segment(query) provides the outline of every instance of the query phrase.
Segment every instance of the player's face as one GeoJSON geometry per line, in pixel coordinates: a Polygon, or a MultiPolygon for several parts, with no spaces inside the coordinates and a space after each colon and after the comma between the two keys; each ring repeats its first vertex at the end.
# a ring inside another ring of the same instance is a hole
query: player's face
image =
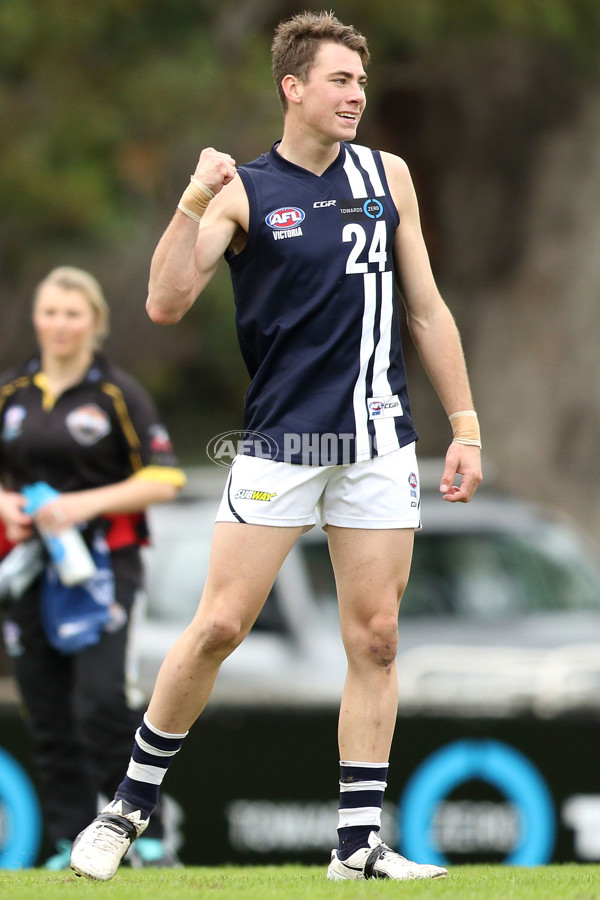
{"type": "Polygon", "coordinates": [[[33,313],[33,322],[42,355],[65,359],[92,351],[97,328],[95,312],[87,298],[79,290],[65,289],[55,285],[47,285],[42,287],[35,301],[33,313]]]}
{"type": "Polygon", "coordinates": [[[358,124],[366,104],[365,90],[367,78],[359,54],[342,45],[331,43],[326,43],[321,46],[307,81],[298,85],[302,98],[302,110],[307,126],[320,132],[325,139],[337,141],[342,140],[351,140],[355,137],[358,124]]]}

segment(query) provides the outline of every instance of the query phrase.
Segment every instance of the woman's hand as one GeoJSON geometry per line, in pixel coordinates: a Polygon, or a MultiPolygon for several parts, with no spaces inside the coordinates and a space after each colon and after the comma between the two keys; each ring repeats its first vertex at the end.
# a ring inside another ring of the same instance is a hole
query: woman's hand
{"type": "Polygon", "coordinates": [[[0,515],[5,527],[7,539],[13,543],[19,543],[32,537],[34,533],[33,518],[24,512],[25,498],[21,493],[14,491],[0,490],[0,515]]]}
{"type": "Polygon", "coordinates": [[[91,492],[81,491],[82,492],[64,493],[42,505],[36,512],[34,518],[39,529],[56,535],[68,527],[81,524],[96,516],[101,511],[89,501],[91,492]]]}

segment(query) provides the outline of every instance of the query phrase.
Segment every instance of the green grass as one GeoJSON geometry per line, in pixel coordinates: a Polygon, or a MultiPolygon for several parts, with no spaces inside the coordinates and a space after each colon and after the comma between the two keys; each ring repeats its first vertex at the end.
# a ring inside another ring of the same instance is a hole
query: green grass
{"type": "Polygon", "coordinates": [[[448,900],[576,900],[600,900],[600,865],[567,865],[533,868],[513,868],[505,866],[458,866],[452,869],[449,877],[443,880],[401,883],[382,881],[332,883],[326,880],[323,868],[313,866],[189,868],[178,870],[120,870],[115,879],[107,883],[92,882],[78,878],[69,872],[50,872],[40,869],[0,872],[0,896],[9,900],[42,900],[46,898],[111,900],[225,900],[329,900],[338,896],[351,900],[398,898],[448,900]]]}

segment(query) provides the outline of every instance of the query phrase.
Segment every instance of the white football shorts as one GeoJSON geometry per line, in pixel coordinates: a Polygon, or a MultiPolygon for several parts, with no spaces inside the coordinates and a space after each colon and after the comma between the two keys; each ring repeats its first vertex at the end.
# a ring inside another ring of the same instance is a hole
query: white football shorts
{"type": "Polygon", "coordinates": [[[235,456],[215,521],[236,522],[262,525],[311,527],[318,523],[324,528],[328,525],[365,529],[420,528],[420,485],[414,442],[397,450],[368,460],[345,465],[317,467],[298,465],[245,455],[235,456]]]}

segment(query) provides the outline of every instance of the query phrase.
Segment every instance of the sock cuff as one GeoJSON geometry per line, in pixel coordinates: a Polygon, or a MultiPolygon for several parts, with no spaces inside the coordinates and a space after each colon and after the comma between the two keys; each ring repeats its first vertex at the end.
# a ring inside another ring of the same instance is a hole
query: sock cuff
{"type": "Polygon", "coordinates": [[[354,761],[340,760],[339,763],[340,766],[352,767],[373,768],[387,768],[389,765],[389,761],[379,762],[368,762],[354,761]]]}
{"type": "Polygon", "coordinates": [[[340,793],[346,793],[373,792],[379,792],[383,793],[387,787],[387,782],[378,780],[366,780],[362,781],[347,782],[341,781],[339,783],[340,793]]]}
{"type": "Polygon", "coordinates": [[[370,782],[381,782],[386,784],[389,766],[388,763],[368,763],[340,761],[340,784],[348,784],[355,785],[370,782]]]}
{"type": "Polygon", "coordinates": [[[147,714],[144,714],[143,721],[145,725],[151,732],[160,737],[172,740],[182,740],[189,734],[189,730],[181,734],[164,732],[160,730],[150,723],[148,719],[147,714]]]}

